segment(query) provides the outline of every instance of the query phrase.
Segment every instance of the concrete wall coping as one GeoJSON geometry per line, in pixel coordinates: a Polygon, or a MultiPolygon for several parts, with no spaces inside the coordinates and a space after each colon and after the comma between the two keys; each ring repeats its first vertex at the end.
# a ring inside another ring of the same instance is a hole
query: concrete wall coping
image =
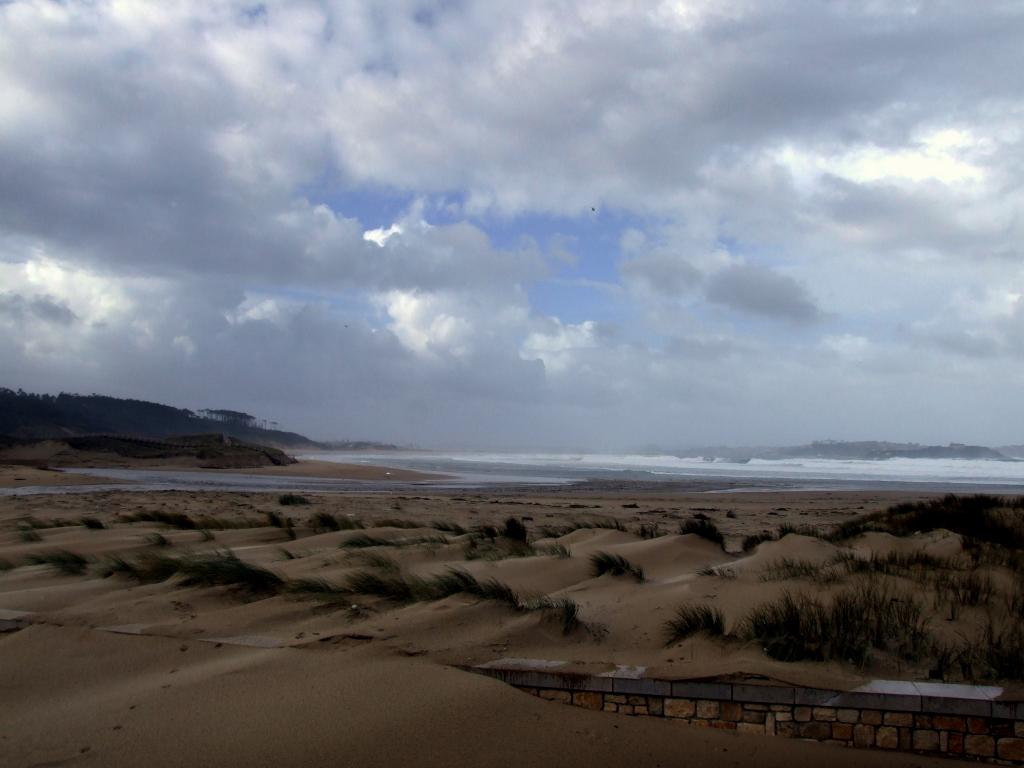
{"type": "Polygon", "coordinates": [[[561,670],[569,663],[559,661],[506,658],[467,668],[472,671],[495,677],[515,686],[726,701],[747,703],[868,709],[933,714],[1024,719],[1024,701],[1002,701],[997,698],[1003,694],[1002,687],[906,681],[875,680],[849,691],[759,683],[755,681],[683,680],[654,679],[644,676],[644,668],[619,665],[613,670],[598,674],[576,673],[561,670]]]}

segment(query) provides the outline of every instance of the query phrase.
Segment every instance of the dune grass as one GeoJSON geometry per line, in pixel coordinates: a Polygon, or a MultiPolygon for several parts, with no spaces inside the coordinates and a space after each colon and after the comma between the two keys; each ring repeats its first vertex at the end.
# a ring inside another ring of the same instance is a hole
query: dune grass
{"type": "Polygon", "coordinates": [[[884,582],[869,580],[835,593],[827,605],[814,596],[786,592],[780,599],[759,605],[751,610],[741,625],[740,634],[748,639],[757,641],[772,658],[784,661],[814,660],[818,661],[843,660],[862,667],[870,658],[872,650],[887,651],[904,660],[918,660],[929,648],[928,621],[922,604],[912,593],[896,590],[884,582]]]}
{"type": "Polygon", "coordinates": [[[693,534],[712,542],[724,548],[724,537],[712,520],[700,518],[695,518],[683,522],[679,528],[679,534],[684,535],[693,534]]]}
{"type": "Polygon", "coordinates": [[[278,504],[284,506],[302,506],[311,504],[309,499],[301,495],[293,493],[286,493],[278,496],[278,504]]]}
{"type": "Polygon", "coordinates": [[[323,510],[312,515],[309,522],[310,527],[317,533],[342,530],[352,530],[365,528],[363,523],[359,518],[345,516],[339,517],[323,510]]]}
{"type": "Polygon", "coordinates": [[[625,524],[615,518],[596,518],[594,519],[574,519],[563,525],[558,526],[548,525],[542,526],[537,529],[538,538],[558,538],[577,530],[602,529],[615,530],[624,532],[628,531],[625,524]]]}
{"type": "Polygon", "coordinates": [[[685,604],[678,607],[672,618],[665,622],[664,629],[667,645],[683,640],[695,634],[702,632],[712,636],[722,637],[725,633],[725,623],[723,613],[717,608],[702,602],[702,604],[685,604]]]}
{"type": "Polygon", "coordinates": [[[156,583],[165,581],[179,572],[179,561],[175,558],[148,553],[132,561],[120,556],[114,556],[107,559],[101,574],[105,577],[116,575],[132,579],[140,583],[156,583]]]}
{"type": "Polygon", "coordinates": [[[172,546],[172,542],[160,533],[152,533],[145,536],[145,541],[148,545],[161,548],[166,548],[172,546]]]}
{"type": "Polygon", "coordinates": [[[556,542],[551,544],[536,546],[533,549],[536,554],[545,556],[554,557],[560,559],[567,559],[572,557],[571,551],[560,543],[556,542]]]}
{"type": "Polygon", "coordinates": [[[285,588],[288,594],[298,598],[309,599],[328,604],[342,604],[350,602],[351,593],[347,590],[324,579],[316,578],[304,578],[287,581],[285,588]]]}
{"type": "Polygon", "coordinates": [[[463,557],[467,560],[478,560],[495,561],[513,558],[530,557],[544,553],[527,543],[498,537],[493,539],[476,536],[471,536],[466,542],[463,549],[463,557]]]}
{"type": "Polygon", "coordinates": [[[358,553],[358,557],[361,562],[370,567],[377,568],[385,572],[394,573],[398,572],[400,569],[398,562],[386,555],[375,552],[366,551],[358,553]]]}
{"type": "Polygon", "coordinates": [[[62,574],[70,576],[84,574],[89,561],[80,554],[64,549],[30,555],[27,562],[36,565],[47,565],[62,574]]]}
{"type": "Polygon", "coordinates": [[[822,534],[819,529],[811,525],[803,524],[782,523],[779,527],[777,533],[777,539],[782,539],[789,535],[797,535],[815,538],[821,538],[822,534]]]}
{"type": "Polygon", "coordinates": [[[737,578],[737,572],[733,568],[722,566],[704,566],[697,570],[697,575],[704,576],[715,577],[730,580],[737,578]]]}
{"type": "Polygon", "coordinates": [[[349,538],[339,543],[339,547],[344,548],[365,548],[381,546],[390,546],[394,543],[392,540],[366,534],[360,534],[349,538]]]}
{"type": "Polygon", "coordinates": [[[778,538],[774,534],[766,532],[760,532],[760,533],[749,535],[744,538],[742,544],[742,548],[745,553],[753,551],[762,543],[769,541],[774,541],[778,538]]]}
{"type": "Polygon", "coordinates": [[[186,556],[178,560],[178,570],[183,577],[182,584],[186,586],[232,586],[254,594],[276,593],[284,587],[284,582],[279,576],[268,570],[241,560],[229,550],[224,552],[208,553],[186,556]]]}
{"type": "Polygon", "coordinates": [[[962,535],[968,548],[975,543],[993,544],[1003,548],[1018,549],[1024,547],[1024,497],[1004,497],[981,494],[965,496],[949,494],[941,498],[930,501],[894,505],[886,510],[846,521],[831,532],[828,537],[831,541],[844,541],[870,531],[880,531],[903,537],[916,533],[944,529],[962,535]]]}
{"type": "Polygon", "coordinates": [[[155,511],[144,511],[126,515],[122,518],[127,522],[154,522],[166,525],[170,527],[185,530],[192,530],[199,527],[194,519],[187,514],[175,512],[155,511]]]}
{"type": "Polygon", "coordinates": [[[551,605],[544,608],[544,610],[555,616],[561,625],[563,635],[570,635],[581,623],[578,604],[573,600],[569,598],[557,598],[551,605]]]}
{"type": "Polygon", "coordinates": [[[389,527],[405,529],[412,529],[426,527],[426,524],[409,519],[397,518],[383,518],[373,522],[371,527],[389,527]]]}
{"type": "Polygon", "coordinates": [[[823,584],[837,583],[842,577],[842,572],[828,564],[823,564],[796,558],[782,557],[770,562],[765,566],[760,575],[760,580],[764,582],[794,579],[812,581],[823,584]]]}
{"type": "Polygon", "coordinates": [[[646,579],[642,568],[633,564],[623,556],[602,551],[597,551],[590,556],[591,571],[593,576],[598,577],[607,574],[619,577],[630,577],[641,583],[646,579]]]}
{"type": "Polygon", "coordinates": [[[106,528],[106,526],[102,521],[97,518],[89,516],[80,518],[80,523],[86,528],[92,530],[102,530],[106,528]]]}
{"type": "Polygon", "coordinates": [[[643,539],[652,539],[660,537],[664,534],[659,523],[654,522],[652,523],[639,524],[637,531],[637,535],[643,539]]]}
{"type": "Polygon", "coordinates": [[[424,593],[420,579],[411,579],[398,573],[380,573],[368,570],[362,570],[352,574],[346,580],[345,589],[354,593],[379,597],[395,603],[408,603],[416,601],[424,593]]]}
{"type": "Polygon", "coordinates": [[[359,534],[340,542],[339,547],[344,548],[356,549],[385,546],[396,547],[404,547],[428,544],[449,544],[448,538],[442,535],[427,535],[410,537],[399,539],[390,539],[364,534],[359,534]]]}
{"type": "Polygon", "coordinates": [[[440,531],[460,536],[466,534],[466,529],[458,523],[447,520],[436,520],[429,523],[429,527],[433,528],[440,531]]]}

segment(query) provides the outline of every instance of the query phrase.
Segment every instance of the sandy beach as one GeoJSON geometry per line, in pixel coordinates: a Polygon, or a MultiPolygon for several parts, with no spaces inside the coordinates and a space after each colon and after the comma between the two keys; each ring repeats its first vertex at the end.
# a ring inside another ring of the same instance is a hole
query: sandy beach
{"type": "MultiPolygon", "coordinates": [[[[0,636],[0,662],[8,705],[0,715],[5,750],[18,766],[87,761],[105,765],[166,764],[329,765],[343,755],[350,764],[475,765],[530,764],[634,764],[639,753],[648,764],[677,765],[680,753],[696,764],[789,764],[796,760],[832,760],[853,764],[927,763],[923,759],[707,732],[673,723],[648,722],[548,703],[455,668],[505,657],[564,659],[581,672],[626,663],[675,679],[746,675],[793,684],[847,689],[874,677],[927,679],[929,658],[914,664],[882,651],[860,666],[838,660],[786,662],[770,657],[757,642],[695,635],[666,644],[665,623],[680,604],[699,602],[718,606],[730,631],[754,607],[793,589],[816,594],[838,589],[778,568],[786,560],[831,569],[842,551],[861,558],[919,551],[935,558],[962,555],[961,537],[944,530],[900,538],[872,532],[838,544],[808,534],[929,495],[873,492],[640,493],[553,490],[527,492],[308,494],[299,505],[282,504],[278,494],[234,492],[109,492],[0,498],[0,616],[10,631],[0,636]],[[422,588],[451,569],[511,588],[518,606],[468,593],[401,599],[344,588],[359,573],[422,588]],[[269,587],[183,578],[184,571],[148,576],[152,563],[223,558],[227,552],[275,579],[269,587]],[[574,601],[579,621],[567,630],[552,611],[524,607],[539,596],[574,601]],[[643,580],[592,572],[597,553],[619,556],[643,573],[643,580]],[[678,528],[702,519],[723,533],[722,545],[678,528]],[[512,544],[501,532],[511,516],[525,527],[529,541],[512,544]],[[62,564],[53,553],[72,553],[79,561],[62,564]],[[776,538],[781,525],[807,528],[776,538]],[[751,547],[748,536],[776,536],[751,547]]],[[[955,622],[928,604],[936,632],[967,632],[980,621],[981,606],[962,608],[955,622]]],[[[997,593],[1007,576],[991,568],[997,593]]]]}

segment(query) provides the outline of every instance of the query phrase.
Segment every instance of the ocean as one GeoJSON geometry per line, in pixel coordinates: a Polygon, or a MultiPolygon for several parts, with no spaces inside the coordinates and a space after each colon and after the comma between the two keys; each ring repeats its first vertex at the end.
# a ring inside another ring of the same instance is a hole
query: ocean
{"type": "Polygon", "coordinates": [[[384,451],[372,453],[332,452],[305,454],[308,458],[346,463],[380,464],[423,471],[440,472],[487,482],[568,482],[586,480],[684,481],[705,478],[719,480],[733,478],[746,486],[757,480],[811,487],[838,487],[906,484],[926,486],[973,487],[1024,487],[1024,461],[1004,461],[969,459],[896,458],[880,460],[793,459],[779,460],[754,459],[744,463],[667,455],[563,453],[518,453],[455,451],[384,451]]]}

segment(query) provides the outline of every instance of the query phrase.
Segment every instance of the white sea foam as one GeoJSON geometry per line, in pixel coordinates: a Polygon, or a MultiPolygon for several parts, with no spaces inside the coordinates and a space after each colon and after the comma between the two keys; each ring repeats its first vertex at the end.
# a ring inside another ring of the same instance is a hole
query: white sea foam
{"type": "Polygon", "coordinates": [[[419,468],[466,470],[489,474],[493,472],[531,474],[605,477],[626,472],[641,472],[669,479],[674,476],[691,478],[703,476],[813,481],[883,481],[993,485],[1024,485],[1024,462],[960,459],[896,458],[879,460],[791,459],[778,460],[754,459],[746,463],[732,462],[718,458],[683,458],[669,455],[469,452],[397,452],[367,454],[333,453],[318,454],[310,457],[343,462],[360,461],[397,464],[419,468]]]}

